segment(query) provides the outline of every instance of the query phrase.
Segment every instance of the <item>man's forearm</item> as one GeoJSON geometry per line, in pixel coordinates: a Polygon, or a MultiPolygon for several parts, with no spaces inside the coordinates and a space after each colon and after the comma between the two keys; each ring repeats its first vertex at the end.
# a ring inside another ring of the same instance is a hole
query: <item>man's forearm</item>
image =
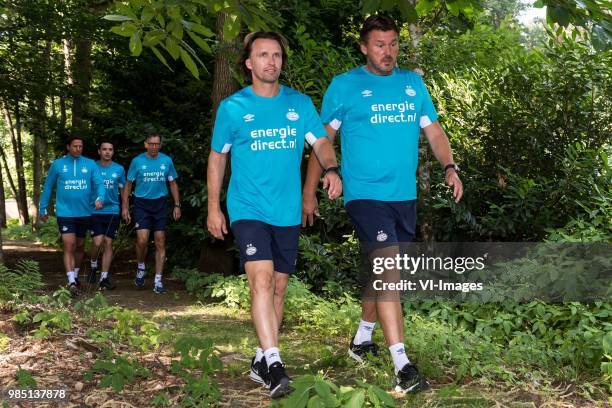
{"type": "Polygon", "coordinates": [[[322,165],[326,168],[332,167],[337,165],[337,163],[333,146],[336,134],[336,131],[328,125],[326,125],[327,137],[329,143],[325,143],[329,146],[333,160],[333,164],[329,164],[317,157],[318,153],[314,147],[308,163],[306,179],[304,183],[303,194],[306,195],[315,195],[320,178],[323,171],[322,165]]]}
{"type": "Polygon", "coordinates": [[[180,201],[179,190],[178,185],[176,181],[171,181],[170,184],[170,191],[175,205],[180,205],[180,201]]]}
{"type": "Polygon", "coordinates": [[[431,130],[425,129],[425,134],[427,138],[433,153],[436,158],[442,166],[446,166],[448,164],[453,163],[453,157],[452,152],[448,138],[442,129],[440,125],[436,122],[433,126],[431,130]]]}
{"type": "Polygon", "coordinates": [[[227,159],[227,155],[225,154],[215,152],[211,150],[208,162],[207,175],[208,211],[211,212],[220,210],[220,195],[227,159]]]}
{"type": "Polygon", "coordinates": [[[124,208],[128,208],[129,204],[129,197],[131,193],[132,189],[132,182],[130,181],[126,181],[125,185],[121,193],[122,207],[124,208]]]}

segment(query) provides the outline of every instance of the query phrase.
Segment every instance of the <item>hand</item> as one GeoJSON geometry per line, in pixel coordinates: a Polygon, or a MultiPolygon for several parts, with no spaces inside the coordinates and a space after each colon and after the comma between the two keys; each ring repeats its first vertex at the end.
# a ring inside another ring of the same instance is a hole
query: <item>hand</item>
{"type": "Polygon", "coordinates": [[[173,210],[173,219],[176,221],[180,219],[181,217],[181,211],[180,207],[176,207],[176,205],[173,210]]]}
{"type": "Polygon", "coordinates": [[[96,210],[101,210],[103,208],[103,204],[102,200],[99,200],[99,199],[95,201],[95,206],[96,210]]]}
{"type": "Polygon", "coordinates": [[[210,233],[217,239],[224,240],[223,234],[228,234],[225,217],[221,211],[217,210],[208,213],[207,222],[207,228],[210,233]]]}
{"type": "Polygon", "coordinates": [[[461,181],[457,173],[454,169],[450,169],[446,171],[445,178],[446,183],[448,186],[453,188],[453,198],[457,204],[461,199],[463,194],[463,186],[461,181]]]}
{"type": "Polygon", "coordinates": [[[304,227],[308,224],[310,226],[314,225],[314,220],[315,216],[320,217],[320,214],[318,208],[318,202],[315,194],[311,194],[313,195],[309,195],[303,194],[302,217],[302,227],[304,227]]]}
{"type": "Polygon", "coordinates": [[[328,172],[323,179],[323,188],[328,190],[328,199],[336,199],[341,195],[342,191],[342,182],[339,176],[336,172],[328,172]]]}
{"type": "Polygon", "coordinates": [[[122,216],[126,223],[129,224],[130,224],[131,220],[130,214],[128,208],[123,208],[122,211],[122,216]]]}
{"type": "Polygon", "coordinates": [[[39,217],[42,222],[46,222],[48,220],[49,216],[46,214],[44,215],[43,215],[39,217]]]}

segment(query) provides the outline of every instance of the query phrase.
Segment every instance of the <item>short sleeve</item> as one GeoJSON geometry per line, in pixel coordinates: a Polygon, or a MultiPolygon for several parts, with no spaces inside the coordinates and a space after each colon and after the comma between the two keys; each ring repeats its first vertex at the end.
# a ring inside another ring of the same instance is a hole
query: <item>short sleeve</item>
{"type": "Polygon", "coordinates": [[[335,130],[339,130],[344,118],[344,101],[342,97],[339,81],[335,78],[334,78],[325,92],[323,99],[321,113],[321,119],[323,123],[328,124],[335,130]]]}
{"type": "Polygon", "coordinates": [[[327,133],[310,97],[306,96],[305,95],[304,100],[303,109],[302,109],[304,117],[304,136],[306,141],[312,146],[318,139],[327,135],[327,133]]]}
{"type": "Polygon", "coordinates": [[[169,160],[169,166],[167,178],[168,181],[173,181],[179,178],[172,160],[170,158],[169,160]]]}
{"type": "Polygon", "coordinates": [[[217,110],[211,145],[212,149],[219,153],[227,153],[230,151],[234,138],[232,126],[232,120],[226,100],[222,101],[217,110]]]}
{"type": "Polygon", "coordinates": [[[129,167],[127,176],[127,180],[131,182],[135,181],[137,177],[137,168],[138,170],[137,158],[134,158],[131,162],[129,167]]]}
{"type": "Polygon", "coordinates": [[[420,127],[424,128],[430,125],[438,119],[438,115],[430,95],[425,84],[421,78],[420,82],[421,86],[421,90],[423,97],[423,102],[421,106],[420,121],[420,127]]]}
{"type": "Polygon", "coordinates": [[[125,185],[126,181],[126,177],[125,170],[122,165],[120,168],[119,175],[120,173],[119,179],[119,183],[118,181],[119,188],[123,188],[125,185]]]}

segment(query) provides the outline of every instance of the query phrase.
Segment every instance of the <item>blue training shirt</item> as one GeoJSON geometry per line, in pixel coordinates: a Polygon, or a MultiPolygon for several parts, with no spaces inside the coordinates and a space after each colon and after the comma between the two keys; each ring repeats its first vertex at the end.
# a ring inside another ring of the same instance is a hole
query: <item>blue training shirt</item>
{"type": "Polygon", "coordinates": [[[427,127],[437,120],[438,116],[428,91],[420,76],[414,72],[395,68],[389,76],[375,75],[362,66],[334,77],[324,96],[321,115],[322,120],[336,130],[340,129],[342,160],[341,167],[345,203],[357,199],[371,199],[383,201],[400,201],[416,199],[416,178],[418,159],[419,128],[427,127]]]}
{"type": "Polygon", "coordinates": [[[96,164],[93,160],[81,156],[77,158],[67,155],[53,161],[49,169],[40,201],[39,209],[42,216],[47,215],[47,207],[54,188],[56,189],[56,216],[61,217],[83,217],[90,216],[95,208],[93,203],[98,199],[103,200],[105,195],[104,184],[96,164]]]}
{"type": "Polygon", "coordinates": [[[275,97],[263,97],[255,94],[250,86],[235,93],[222,101],[218,109],[212,139],[212,149],[219,153],[227,153],[231,150],[231,175],[227,201],[230,223],[240,220],[258,220],[274,226],[293,226],[301,223],[301,184],[300,167],[305,140],[312,145],[320,138],[327,135],[310,97],[283,85],[275,97]]]}
{"type": "Polygon", "coordinates": [[[156,158],[149,158],[146,153],[142,153],[134,158],[129,166],[127,178],[130,182],[136,182],[135,192],[135,196],[139,198],[150,199],[157,199],[168,195],[167,181],[172,181],[177,180],[178,176],[171,158],[163,153],[159,152],[156,158]]]}
{"type": "Polygon", "coordinates": [[[109,166],[103,166],[101,161],[97,161],[96,163],[104,183],[105,190],[104,207],[100,210],[96,210],[94,209],[93,214],[120,214],[120,203],[119,190],[124,187],[126,180],[124,167],[112,161],[109,166]]]}

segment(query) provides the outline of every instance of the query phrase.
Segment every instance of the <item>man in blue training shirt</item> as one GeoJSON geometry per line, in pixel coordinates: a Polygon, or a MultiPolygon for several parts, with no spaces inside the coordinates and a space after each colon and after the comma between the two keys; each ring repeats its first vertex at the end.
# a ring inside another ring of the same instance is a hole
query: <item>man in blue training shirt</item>
{"type": "Polygon", "coordinates": [[[228,154],[231,150],[231,177],[228,192],[227,204],[231,225],[240,253],[241,265],[246,271],[251,291],[251,315],[260,344],[251,363],[250,379],[269,387],[271,398],[278,398],[292,391],[280,357],[278,337],[283,311],[284,297],[289,275],[294,272],[297,256],[301,208],[301,187],[300,166],[305,141],[309,143],[326,171],[323,182],[330,198],[336,198],[341,194],[342,185],[337,172],[337,165],[332,145],[325,136],[325,130],[309,97],[279,83],[278,78],[286,62],[285,41],[279,34],[271,32],[255,32],[246,37],[239,62],[245,76],[253,84],[222,100],[217,112],[207,173],[208,201],[208,229],[215,238],[224,239],[223,234],[227,234],[226,221],[220,207],[220,195],[228,154]]]}
{"type": "Polygon", "coordinates": [[[42,221],[46,221],[48,217],[47,209],[54,187],[56,191],[56,212],[58,225],[64,249],[63,260],[68,279],[69,290],[73,296],[78,296],[80,291],[80,283],[78,275],[84,254],[84,239],[90,224],[90,219],[94,205],[96,210],[103,209],[104,199],[104,185],[97,167],[93,160],[82,157],[83,141],[80,136],[72,136],[66,144],[68,154],[54,161],[51,165],[44,185],[39,208],[42,221]]]}
{"type": "Polygon", "coordinates": [[[171,158],[160,152],[162,144],[161,134],[154,132],[147,135],[144,144],[146,151],[133,159],[128,170],[127,181],[122,196],[122,215],[128,224],[131,220],[129,209],[129,199],[132,189],[132,184],[136,182],[133,212],[137,236],[136,251],[138,265],[135,283],[139,288],[144,285],[145,269],[145,262],[150,231],[154,232],[155,250],[155,270],[154,293],[166,293],[162,283],[162,277],[165,260],[165,233],[167,218],[167,207],[168,185],[174,203],[172,214],[174,220],[178,220],[181,216],[179,193],[177,181],[178,176],[171,158]]]}
{"type": "MultiPolygon", "coordinates": [[[[383,15],[373,15],[366,19],[360,33],[360,48],[368,61],[365,65],[334,77],[324,96],[321,116],[330,138],[333,142],[337,131],[341,130],[342,170],[344,185],[345,206],[364,249],[375,245],[386,247],[387,255],[393,256],[399,249],[398,242],[412,242],[416,228],[416,181],[419,133],[422,128],[437,159],[442,165],[447,185],[453,188],[453,198],[458,202],[461,198],[463,189],[446,135],[437,121],[438,116],[426,87],[419,75],[413,72],[395,68],[399,47],[397,26],[391,18],[383,15]]],[[[415,392],[428,388],[428,382],[407,357],[403,342],[403,318],[399,297],[396,292],[390,301],[379,296],[362,298],[362,318],[356,334],[350,342],[349,355],[360,362],[369,353],[377,355],[377,346],[370,340],[376,322],[379,318],[394,363],[397,392],[415,392]]],[[[303,197],[303,225],[312,223],[317,212],[316,187],[321,171],[319,164],[310,159],[303,197]]],[[[399,271],[394,271],[394,276],[399,277],[399,271]]]]}
{"type": "Polygon", "coordinates": [[[103,244],[103,251],[101,265],[101,274],[98,288],[112,290],[115,286],[108,277],[110,267],[113,255],[112,248],[113,239],[116,237],[120,222],[120,197],[126,181],[125,170],[121,165],[112,161],[114,150],[114,144],[108,141],[102,141],[99,145],[98,151],[100,158],[96,163],[105,186],[105,205],[103,209],[94,211],[91,218],[92,242],[90,268],[88,280],[90,284],[95,284],[97,276],[99,251],[103,244]]]}

